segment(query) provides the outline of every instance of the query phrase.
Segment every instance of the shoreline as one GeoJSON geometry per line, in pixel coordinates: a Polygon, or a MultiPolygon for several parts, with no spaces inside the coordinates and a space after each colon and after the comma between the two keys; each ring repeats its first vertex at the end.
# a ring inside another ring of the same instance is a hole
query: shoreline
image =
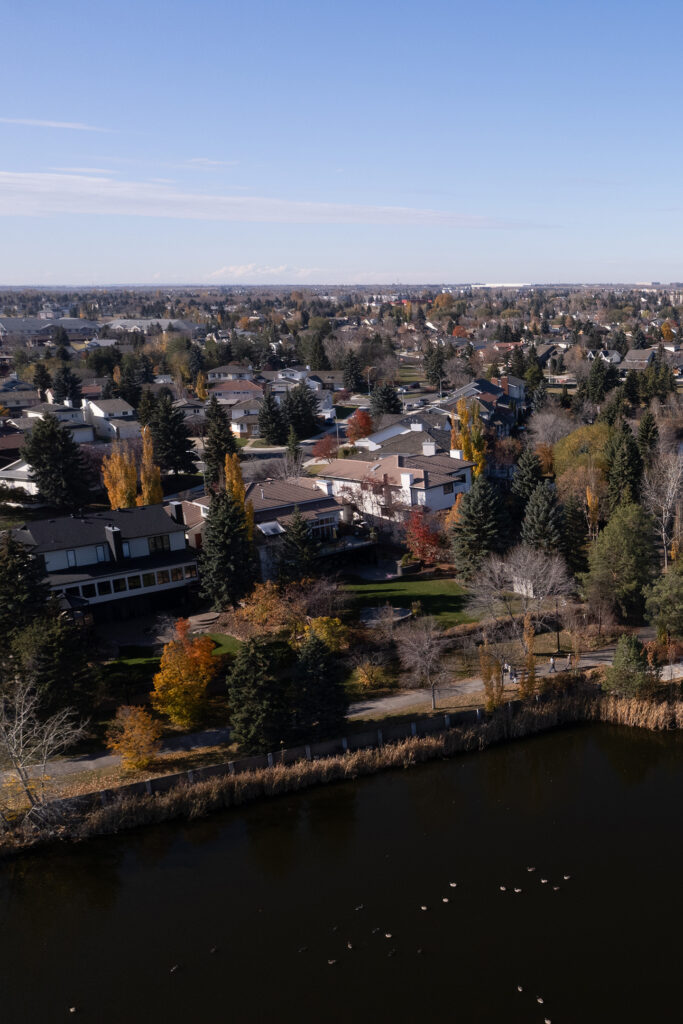
{"type": "Polygon", "coordinates": [[[104,802],[105,790],[62,802],[70,804],[59,821],[41,830],[20,830],[0,838],[0,859],[10,859],[23,853],[59,843],[76,843],[171,820],[194,820],[222,810],[331,783],[350,780],[398,768],[409,768],[429,761],[484,750],[493,745],[511,742],[565,726],[594,722],[658,731],[677,731],[683,728],[683,701],[654,701],[610,696],[586,689],[513,708],[510,703],[484,715],[475,723],[444,728],[431,734],[381,742],[312,760],[300,759],[287,764],[277,762],[235,773],[226,766],[214,766],[214,774],[192,781],[192,773],[186,773],[182,780],[159,791],[126,793],[126,789],[104,802]]]}

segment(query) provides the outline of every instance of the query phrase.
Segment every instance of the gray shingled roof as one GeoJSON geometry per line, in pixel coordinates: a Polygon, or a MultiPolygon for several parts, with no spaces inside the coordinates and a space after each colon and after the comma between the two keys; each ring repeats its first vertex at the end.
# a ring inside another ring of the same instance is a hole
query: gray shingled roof
{"type": "Polygon", "coordinates": [[[15,529],[13,533],[17,540],[29,546],[37,553],[73,548],[103,543],[106,539],[105,526],[110,525],[120,528],[122,540],[180,532],[184,532],[183,526],[174,522],[166,513],[162,505],[153,505],[144,507],[90,514],[86,516],[66,516],[29,522],[15,529]]]}

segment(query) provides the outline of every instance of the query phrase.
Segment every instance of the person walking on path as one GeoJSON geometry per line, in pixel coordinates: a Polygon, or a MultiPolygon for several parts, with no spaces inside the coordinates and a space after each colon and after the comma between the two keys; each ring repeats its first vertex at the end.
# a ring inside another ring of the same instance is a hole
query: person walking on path
{"type": "Polygon", "coordinates": [[[551,656],[549,660],[550,665],[549,672],[554,673],[556,670],[555,664],[555,660],[553,656],[551,656]]]}

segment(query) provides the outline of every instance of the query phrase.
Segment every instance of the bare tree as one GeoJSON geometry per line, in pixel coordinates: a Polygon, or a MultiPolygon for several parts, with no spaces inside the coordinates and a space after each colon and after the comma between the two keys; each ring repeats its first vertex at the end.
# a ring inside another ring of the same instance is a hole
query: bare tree
{"type": "Polygon", "coordinates": [[[396,635],[396,646],[401,664],[411,675],[414,685],[421,688],[429,688],[431,692],[432,711],[436,709],[436,689],[445,674],[442,658],[445,641],[443,634],[439,631],[432,617],[420,617],[402,628],[396,635]]]}
{"type": "MultiPolygon", "coordinates": [[[[5,688],[0,700],[0,759],[13,771],[30,806],[27,817],[44,821],[46,796],[45,786],[48,762],[59,753],[76,743],[85,733],[85,723],[76,723],[72,709],[64,709],[45,719],[39,717],[40,703],[35,690],[28,681],[17,678],[5,688]]],[[[6,812],[0,807],[0,819],[7,828],[9,824],[6,812]]]]}
{"type": "Polygon", "coordinates": [[[542,409],[532,415],[528,424],[527,435],[531,440],[534,447],[540,445],[553,445],[570,433],[576,428],[576,424],[571,416],[562,410],[552,409],[542,409]]]}
{"type": "Polygon", "coordinates": [[[665,571],[668,566],[668,550],[671,543],[675,512],[683,490],[683,459],[675,452],[660,453],[645,471],[642,490],[643,504],[655,521],[663,549],[665,571]]]}
{"type": "Polygon", "coordinates": [[[501,625],[521,642],[523,632],[523,619],[527,613],[531,615],[537,630],[542,628],[551,616],[557,614],[559,602],[572,593],[574,586],[563,558],[555,554],[550,555],[526,545],[519,545],[503,557],[492,555],[483,562],[478,572],[475,588],[475,603],[489,619],[502,619],[501,625]]]}

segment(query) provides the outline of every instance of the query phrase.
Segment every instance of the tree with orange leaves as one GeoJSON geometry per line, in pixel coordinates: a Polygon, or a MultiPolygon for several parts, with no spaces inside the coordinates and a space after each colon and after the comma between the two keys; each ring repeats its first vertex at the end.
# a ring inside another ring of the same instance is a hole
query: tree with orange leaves
{"type": "Polygon", "coordinates": [[[237,503],[244,507],[246,522],[247,537],[250,543],[253,539],[254,523],[254,510],[252,501],[246,501],[246,490],[242,474],[238,453],[226,454],[225,463],[225,488],[237,503]]]}
{"type": "Polygon", "coordinates": [[[118,442],[113,442],[111,454],[102,459],[102,474],[111,509],[128,508],[135,506],[136,502],[137,480],[137,473],[134,456],[126,444],[122,445],[118,442]]]}
{"type": "Polygon", "coordinates": [[[197,725],[206,696],[206,688],[217,672],[219,664],[212,654],[214,643],[208,636],[193,637],[189,635],[189,620],[181,619],[176,622],[173,637],[164,647],[159,671],[154,677],[154,688],[151,694],[151,703],[155,709],[169,718],[174,725],[187,728],[197,725]]]}
{"type": "Polygon", "coordinates": [[[141,493],[137,499],[137,506],[144,506],[158,504],[163,501],[163,492],[161,482],[161,470],[154,462],[154,454],[152,434],[148,426],[142,430],[142,456],[140,468],[141,493]]]}
{"type": "Polygon", "coordinates": [[[120,706],[109,728],[107,735],[107,747],[120,756],[124,771],[129,772],[146,768],[160,749],[161,724],[142,708],[135,706],[120,706]]]}
{"type": "Polygon", "coordinates": [[[373,424],[371,416],[366,410],[358,409],[347,421],[347,439],[353,443],[359,440],[370,435],[373,431],[373,424]]]}

